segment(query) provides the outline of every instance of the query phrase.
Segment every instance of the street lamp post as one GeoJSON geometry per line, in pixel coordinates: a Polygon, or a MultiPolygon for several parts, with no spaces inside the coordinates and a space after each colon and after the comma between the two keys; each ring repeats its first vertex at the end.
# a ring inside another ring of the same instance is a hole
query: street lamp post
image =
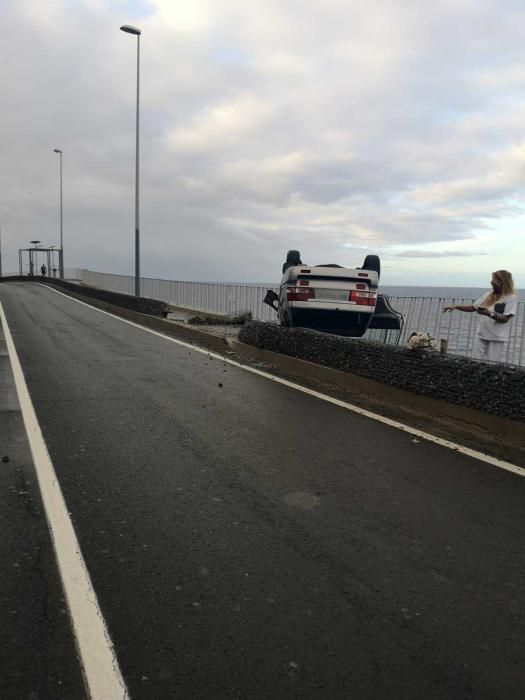
{"type": "Polygon", "coordinates": [[[136,146],[135,191],[135,296],[140,297],[140,230],[139,207],[139,106],[140,84],[140,40],[141,30],[135,27],[128,25],[124,25],[119,28],[125,32],[137,36],[137,88],[136,111],[136,146]]]}
{"type": "Polygon", "coordinates": [[[63,217],[62,194],[62,158],[63,154],[61,149],[54,149],[54,152],[59,154],[60,158],[60,238],[59,261],[59,273],[60,279],[64,280],[64,268],[63,245],[63,217]]]}

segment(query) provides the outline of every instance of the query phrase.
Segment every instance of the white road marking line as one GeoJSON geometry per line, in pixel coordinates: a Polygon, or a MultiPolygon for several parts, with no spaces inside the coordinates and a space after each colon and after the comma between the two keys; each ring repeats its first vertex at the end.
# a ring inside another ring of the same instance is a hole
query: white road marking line
{"type": "Polygon", "coordinates": [[[72,621],[75,637],[89,696],[93,700],[122,700],[130,697],[122,677],[111,640],[90,579],[80,548],[33,406],[3,308],[0,302],[0,319],[3,329],[19,401],[31,451],[62,582],[72,621]]]}
{"type": "Polygon", "coordinates": [[[278,383],[360,415],[436,444],[460,453],[499,468],[516,474],[525,478],[525,468],[518,466],[437,436],[369,411],[360,407],[324,394],[271,374],[237,362],[221,355],[177,339],[110,313],[67,295],[49,286],[39,285],[69,299],[96,311],[169,341],[223,361],[231,365],[278,383]]]}

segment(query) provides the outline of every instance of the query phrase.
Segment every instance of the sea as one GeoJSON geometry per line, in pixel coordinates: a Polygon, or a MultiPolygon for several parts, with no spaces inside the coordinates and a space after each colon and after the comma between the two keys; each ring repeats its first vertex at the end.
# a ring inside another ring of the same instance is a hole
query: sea
{"type": "MultiPolygon", "coordinates": [[[[415,297],[423,297],[467,299],[477,299],[490,290],[490,288],[448,287],[424,286],[396,286],[380,285],[381,292],[390,296],[415,297]]],[[[519,301],[525,301],[525,290],[517,290],[516,295],[519,301]]]]}
{"type": "MultiPolygon", "coordinates": [[[[448,299],[471,299],[476,300],[484,294],[490,291],[489,287],[478,288],[470,287],[449,287],[427,286],[392,286],[379,284],[379,291],[389,296],[410,298],[417,297],[448,299]]],[[[271,283],[250,284],[244,283],[230,283],[233,284],[247,284],[247,286],[266,286],[269,288],[274,288],[279,287],[279,282],[271,283]]],[[[519,301],[525,301],[525,289],[516,290],[516,295],[519,301]]]]}

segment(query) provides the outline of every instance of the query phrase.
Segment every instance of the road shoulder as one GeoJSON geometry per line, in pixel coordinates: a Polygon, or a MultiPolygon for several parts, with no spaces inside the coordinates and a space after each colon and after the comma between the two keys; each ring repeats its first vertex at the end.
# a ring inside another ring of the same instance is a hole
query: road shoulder
{"type": "Polygon", "coordinates": [[[3,563],[0,590],[0,617],[2,625],[0,696],[4,698],[85,698],[86,694],[64,597],[29,446],[15,388],[14,381],[2,331],[0,327],[0,485],[3,495],[0,519],[2,534],[0,541],[0,558],[3,563]]]}

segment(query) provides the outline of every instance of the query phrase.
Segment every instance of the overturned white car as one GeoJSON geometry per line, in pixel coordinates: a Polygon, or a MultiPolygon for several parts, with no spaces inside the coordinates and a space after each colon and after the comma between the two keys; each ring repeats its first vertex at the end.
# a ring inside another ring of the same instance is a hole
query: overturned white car
{"type": "Polygon", "coordinates": [[[377,255],[368,255],[361,268],[346,268],[333,264],[309,266],[302,263],[299,251],[289,250],[283,268],[283,275],[278,296],[273,290],[268,290],[264,302],[277,311],[281,325],[289,327],[301,327],[344,336],[361,337],[369,328],[398,329],[402,327],[403,317],[391,307],[386,296],[378,293],[378,288],[380,273],[380,261],[377,255]]]}

